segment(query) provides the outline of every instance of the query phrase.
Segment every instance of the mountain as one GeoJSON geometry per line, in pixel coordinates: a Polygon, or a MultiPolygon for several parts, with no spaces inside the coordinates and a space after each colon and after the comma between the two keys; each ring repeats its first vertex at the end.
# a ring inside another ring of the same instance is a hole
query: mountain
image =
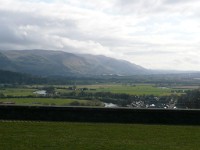
{"type": "Polygon", "coordinates": [[[84,75],[88,76],[97,75],[108,75],[112,74],[117,75],[126,75],[145,74],[149,73],[149,70],[124,60],[120,60],[100,55],[73,54],[61,51],[39,50],[0,50],[0,69],[5,70],[14,71],[36,75],[47,76],[71,76],[78,75],[76,76],[84,75]]]}
{"type": "Polygon", "coordinates": [[[16,65],[12,64],[12,63],[4,54],[0,53],[0,68],[4,68],[6,70],[16,70],[14,69],[15,67],[14,66],[16,65]]]}

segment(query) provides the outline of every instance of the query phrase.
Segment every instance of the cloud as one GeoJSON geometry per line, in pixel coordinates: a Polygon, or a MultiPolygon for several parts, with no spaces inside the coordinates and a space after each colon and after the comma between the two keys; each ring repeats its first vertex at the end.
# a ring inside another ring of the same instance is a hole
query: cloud
{"type": "Polygon", "coordinates": [[[0,0],[0,49],[52,49],[61,50],[74,53],[80,53],[101,54],[116,58],[125,59],[148,68],[164,69],[174,69],[171,67],[177,66],[175,69],[183,70],[192,69],[200,70],[199,64],[191,62],[197,62],[200,58],[199,51],[200,45],[199,35],[200,37],[200,23],[199,19],[200,13],[200,2],[197,0],[186,1],[188,0],[142,0],[138,1],[134,0],[103,0],[99,1],[87,0],[83,1],[77,0],[14,0],[0,0]],[[182,65],[176,62],[182,62],[182,65]]]}

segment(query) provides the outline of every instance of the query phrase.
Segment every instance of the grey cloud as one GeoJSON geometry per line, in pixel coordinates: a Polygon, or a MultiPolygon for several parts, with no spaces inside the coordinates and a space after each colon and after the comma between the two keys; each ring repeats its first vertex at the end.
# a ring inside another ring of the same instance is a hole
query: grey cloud
{"type": "Polygon", "coordinates": [[[17,31],[17,28],[12,26],[7,25],[2,23],[1,25],[0,32],[0,47],[3,44],[12,44],[10,45],[16,44],[20,44],[27,45],[33,42],[29,40],[28,40],[26,36],[17,31]]]}
{"type": "Polygon", "coordinates": [[[198,0],[138,0],[140,1],[134,0],[117,0],[115,6],[119,9],[115,9],[121,14],[121,13],[126,15],[127,14],[133,14],[144,15],[148,15],[152,14],[157,15],[163,13],[169,13],[170,11],[171,15],[173,13],[179,12],[184,13],[186,9],[187,10],[193,10],[193,7],[190,7],[187,5],[191,4],[194,6],[195,3],[198,3],[198,0]]]}
{"type": "Polygon", "coordinates": [[[75,27],[76,25],[75,21],[71,20],[59,20],[58,18],[54,19],[53,17],[48,17],[40,15],[42,14],[37,14],[25,12],[20,12],[4,11],[0,10],[0,16],[1,22],[4,22],[8,24],[8,25],[12,24],[10,25],[29,25],[46,26],[52,26],[60,24],[63,24],[68,27],[75,27]]]}
{"type": "Polygon", "coordinates": [[[18,40],[16,39],[18,39],[14,33],[13,29],[8,27],[9,26],[7,26],[3,24],[1,24],[0,31],[0,43],[3,44],[1,43],[14,42],[18,42],[18,40]]]}
{"type": "Polygon", "coordinates": [[[160,7],[163,7],[160,2],[159,0],[139,0],[141,1],[135,0],[117,0],[116,5],[116,7],[118,7],[120,11],[120,13],[128,14],[132,13],[130,14],[139,14],[148,13],[152,13],[160,11],[160,12],[163,11],[164,8],[160,9],[160,7]]]}
{"type": "MultiPolygon", "coordinates": [[[[49,35],[59,35],[59,33],[68,32],[68,36],[73,35],[76,27],[76,23],[72,20],[61,20],[48,17],[41,16],[41,15],[22,12],[20,12],[4,11],[0,10],[0,23],[1,21],[0,28],[0,48],[2,49],[6,47],[6,49],[11,49],[19,47],[19,48],[24,47],[29,45],[31,48],[33,44],[37,47],[38,44],[41,48],[43,44],[48,46],[48,40],[44,38],[49,35]],[[28,29],[31,27],[35,27],[36,29],[34,30],[28,29]],[[20,46],[20,45],[24,45],[25,46],[20,46]]],[[[52,45],[49,42],[49,45],[52,45]]]]}
{"type": "MultiPolygon", "coordinates": [[[[184,60],[185,53],[186,49],[194,52],[194,48],[198,50],[199,46],[197,40],[199,36],[199,29],[190,27],[190,26],[198,22],[197,17],[190,18],[191,15],[187,15],[182,14],[183,10],[196,16],[199,12],[198,5],[195,5],[195,1],[183,0],[138,0],[122,0],[108,1],[112,3],[112,5],[108,5],[110,11],[107,12],[103,7],[104,3],[95,2],[92,0],[88,2],[94,4],[90,10],[89,7],[84,7],[83,1],[76,1],[71,5],[63,2],[63,9],[55,8],[58,6],[62,7],[62,2],[52,1],[52,3],[43,3],[41,4],[34,1],[30,1],[27,3],[25,1],[15,0],[18,6],[14,9],[2,4],[0,6],[0,49],[54,49],[78,53],[82,53],[101,54],[106,54],[105,52],[111,52],[113,57],[120,58],[126,58],[132,61],[129,57],[132,57],[142,64],[144,61],[148,66],[148,61],[151,61],[151,64],[158,67],[167,64],[158,63],[159,60],[165,62],[163,58],[170,56],[170,58],[166,61],[172,61],[176,59],[184,61],[188,63],[188,69],[190,66],[192,61],[195,66],[195,62],[190,58],[194,57],[188,55],[189,60],[184,60]],[[29,10],[27,8],[31,8],[33,2],[34,9],[29,10]],[[23,5],[28,7],[26,8],[19,9],[23,5]],[[182,51],[184,54],[179,55],[178,51],[182,51]],[[187,33],[191,33],[189,38],[187,33]],[[188,28],[192,28],[192,30],[187,30],[188,28]],[[186,4],[190,4],[189,8],[186,4]],[[142,57],[146,60],[141,60],[142,57]],[[95,7],[100,7],[96,9],[95,7]]],[[[195,60],[198,60],[199,56],[198,54],[195,60]]],[[[167,65],[170,67],[173,65],[167,65]]]]}
{"type": "Polygon", "coordinates": [[[117,0],[116,4],[118,5],[125,6],[129,5],[132,4],[130,5],[137,4],[141,1],[135,0],[117,0]]]}
{"type": "Polygon", "coordinates": [[[197,59],[189,57],[185,57],[183,60],[186,62],[187,62],[194,65],[200,64],[200,60],[199,62],[198,57],[197,59]]]}
{"type": "Polygon", "coordinates": [[[180,4],[178,5],[183,4],[187,4],[193,2],[198,2],[198,0],[164,0],[164,4],[170,4],[174,5],[175,4],[180,4]]]}
{"type": "Polygon", "coordinates": [[[142,51],[137,51],[127,52],[124,54],[131,55],[163,55],[172,54],[175,52],[164,51],[152,50],[148,51],[140,50],[142,51]]]}
{"type": "Polygon", "coordinates": [[[60,19],[56,17],[55,18],[47,16],[43,16],[38,14],[34,14],[22,12],[0,11],[0,49],[56,49],[73,52],[77,53],[80,52],[87,52],[87,44],[88,46],[88,50],[94,46],[101,47],[101,45],[98,45],[100,40],[97,35],[90,36],[85,33],[81,31],[82,30],[76,26],[76,21],[68,19],[60,19]]]}

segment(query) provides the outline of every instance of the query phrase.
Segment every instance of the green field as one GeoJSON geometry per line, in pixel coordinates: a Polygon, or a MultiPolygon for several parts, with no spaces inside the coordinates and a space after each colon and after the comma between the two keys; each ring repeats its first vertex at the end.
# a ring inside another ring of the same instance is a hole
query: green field
{"type": "MultiPolygon", "coordinates": [[[[137,84],[133,85],[117,84],[96,84],[94,85],[76,85],[77,89],[86,88],[90,89],[85,91],[86,92],[104,92],[119,93],[123,93],[133,95],[152,95],[159,96],[170,95],[174,93],[171,93],[172,88],[163,88],[157,87],[153,84],[137,84]],[[96,90],[91,90],[91,89],[95,89],[96,90]]],[[[39,90],[36,87],[36,86],[27,86],[27,89],[26,87],[22,88],[10,88],[0,89],[0,93],[2,93],[7,96],[9,95],[12,96],[24,96],[37,95],[32,92],[39,90]]],[[[67,93],[72,92],[72,90],[64,89],[62,88],[67,88],[71,86],[55,86],[55,88],[56,92],[63,93],[67,93]]],[[[43,86],[37,86],[41,88],[43,86]]]]}
{"type": "Polygon", "coordinates": [[[103,105],[100,101],[88,100],[84,100],[70,99],[54,98],[0,98],[0,103],[11,102],[15,103],[13,104],[24,105],[51,105],[62,106],[66,106],[76,104],[78,107],[78,105],[85,106],[103,106],[103,105]],[[77,104],[78,103],[80,104],[77,104]]]}
{"type": "MultiPolygon", "coordinates": [[[[81,88],[96,89],[94,90],[89,90],[86,92],[104,92],[119,93],[123,93],[133,95],[153,95],[158,96],[171,95],[171,89],[169,88],[164,88],[156,87],[155,85],[151,84],[139,84],[133,85],[115,84],[99,84],[95,85],[77,85],[77,88],[81,88]]],[[[62,89],[61,92],[64,92],[62,89]]]]}
{"type": "Polygon", "coordinates": [[[200,146],[199,137],[200,139],[200,126],[182,126],[150,125],[119,124],[87,123],[82,123],[40,122],[17,122],[13,121],[9,122],[8,121],[4,122],[0,121],[0,149],[3,150],[71,150],[198,150],[200,146]]]}
{"type": "Polygon", "coordinates": [[[32,93],[38,89],[30,88],[19,88],[21,87],[17,88],[18,87],[15,88],[6,88],[0,89],[0,93],[2,93],[7,96],[9,95],[12,96],[24,96],[35,95],[37,94],[32,93]]]}
{"type": "MultiPolygon", "coordinates": [[[[74,86],[77,88],[73,89],[72,90],[73,85],[69,86],[70,85],[48,85],[50,86],[44,85],[30,85],[15,87],[0,88],[0,95],[4,95],[0,99],[0,104],[8,104],[10,103],[22,105],[36,105],[67,106],[71,105],[76,106],[104,106],[102,102],[98,101],[98,96],[91,97],[77,96],[78,95],[82,93],[80,92],[84,92],[83,94],[87,95],[87,92],[92,93],[103,92],[107,92],[119,94],[125,94],[142,96],[145,95],[153,95],[158,97],[161,96],[168,96],[173,94],[180,95],[183,93],[179,92],[172,92],[172,88],[160,87],[155,86],[155,84],[136,84],[132,85],[128,84],[116,84],[112,83],[114,84],[105,84],[83,85],[78,85],[74,86]],[[40,95],[33,92],[47,88],[48,87],[53,88],[54,92],[53,94],[51,93],[45,97],[45,95],[40,95]],[[75,93],[75,96],[69,96],[71,93],[75,93]],[[56,99],[54,98],[49,98],[52,97],[57,97],[56,99]],[[70,99],[70,98],[74,98],[75,99],[70,99]],[[82,100],[79,99],[84,99],[82,100]],[[89,99],[94,99],[92,100],[89,99]]],[[[104,99],[106,99],[105,96],[104,99]]]]}

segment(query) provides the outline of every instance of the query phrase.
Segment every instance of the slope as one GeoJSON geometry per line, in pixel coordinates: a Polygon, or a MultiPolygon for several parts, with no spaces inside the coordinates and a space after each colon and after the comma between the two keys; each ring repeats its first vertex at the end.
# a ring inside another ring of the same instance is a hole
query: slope
{"type": "Polygon", "coordinates": [[[119,60],[100,55],[73,54],[61,51],[39,50],[11,50],[7,51],[0,51],[0,69],[20,72],[34,74],[34,75],[53,76],[57,75],[62,76],[85,75],[98,75],[111,74],[126,75],[143,74],[147,74],[148,70],[144,68],[139,66],[123,60],[119,60]]]}

